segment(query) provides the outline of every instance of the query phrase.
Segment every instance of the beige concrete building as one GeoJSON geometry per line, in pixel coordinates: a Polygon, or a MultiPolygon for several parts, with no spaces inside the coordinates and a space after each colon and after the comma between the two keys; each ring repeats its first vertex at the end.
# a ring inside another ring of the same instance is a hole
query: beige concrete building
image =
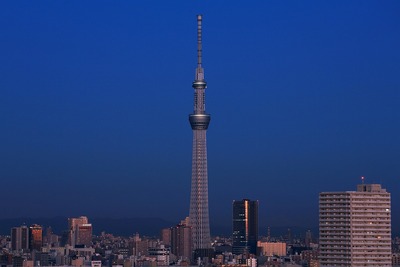
{"type": "Polygon", "coordinates": [[[373,267],[388,267],[392,266],[391,257],[391,227],[390,194],[378,184],[362,184],[357,186],[357,191],[337,192],[326,192],[320,193],[319,200],[320,255],[320,267],[331,267],[335,266],[350,267],[364,266],[373,267]]]}
{"type": "Polygon", "coordinates": [[[256,246],[261,248],[261,255],[266,256],[286,256],[287,254],[287,252],[286,243],[280,242],[266,242],[258,241],[256,246]]]}

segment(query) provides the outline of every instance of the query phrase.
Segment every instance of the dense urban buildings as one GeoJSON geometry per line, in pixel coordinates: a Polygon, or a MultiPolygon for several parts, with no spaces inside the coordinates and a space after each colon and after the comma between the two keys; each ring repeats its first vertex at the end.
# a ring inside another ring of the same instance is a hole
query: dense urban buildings
{"type": "MultiPolygon", "coordinates": [[[[189,220],[185,219],[175,226],[163,229],[159,237],[147,236],[141,236],[137,233],[129,236],[116,236],[102,232],[98,235],[93,235],[91,244],[87,247],[78,245],[74,246],[60,242],[62,237],[54,233],[51,227],[46,227],[42,245],[39,250],[32,247],[23,249],[13,250],[16,235],[12,233],[16,231],[27,232],[22,229],[41,229],[40,225],[34,224],[30,227],[23,226],[19,227],[13,227],[11,232],[12,236],[0,236],[0,267],[28,267],[51,266],[68,266],[81,267],[85,266],[100,267],[151,267],[172,265],[177,266],[199,265],[211,267],[312,267],[328,266],[320,263],[320,254],[318,240],[313,238],[310,230],[300,232],[293,228],[288,232],[286,228],[277,231],[275,227],[268,227],[267,236],[260,236],[257,245],[259,251],[254,255],[247,252],[240,254],[232,253],[233,243],[232,237],[212,236],[211,249],[216,252],[207,262],[203,261],[194,263],[189,259],[191,252],[190,231],[189,220]]],[[[392,265],[388,264],[379,266],[400,267],[400,237],[392,239],[392,253],[389,257],[392,265]]],[[[372,237],[368,234],[362,233],[355,228],[356,240],[353,245],[369,243],[372,237]]],[[[379,187],[365,185],[361,192],[378,192],[379,187]]],[[[354,261],[352,266],[378,266],[367,263],[358,264],[354,261]]],[[[337,259],[344,258],[345,254],[334,251],[337,259]]],[[[371,243],[368,249],[372,251],[379,246],[371,243]]],[[[355,221],[360,220],[360,214],[355,210],[355,221]]],[[[351,196],[358,202],[356,206],[361,202],[360,196],[351,196]]],[[[374,204],[375,202],[363,199],[364,204],[374,204]]],[[[336,204],[329,208],[339,211],[336,204]]],[[[326,247],[321,255],[329,254],[326,247]]],[[[376,234],[379,227],[372,225],[376,234]]],[[[385,224],[387,220],[383,217],[379,219],[385,224]]],[[[71,220],[65,219],[65,228],[71,220]]],[[[32,234],[27,242],[32,244],[32,234]]],[[[321,239],[321,246],[328,243],[321,239]]],[[[343,262],[331,266],[343,266],[343,262]]],[[[330,206],[329,201],[325,200],[325,205],[330,206]]],[[[381,206],[379,200],[375,206],[381,206]]],[[[382,251],[387,251],[386,247],[382,247],[382,251]]],[[[333,245],[333,250],[339,246],[333,245]]],[[[237,202],[243,204],[244,200],[237,202]]],[[[348,192],[340,192],[336,195],[348,192]]],[[[330,213],[328,207],[326,213],[330,213]]],[[[381,257],[387,258],[387,254],[381,257]]],[[[383,242],[388,242],[383,238],[383,242]]],[[[355,256],[357,260],[357,252],[355,256]]]]}
{"type": "Polygon", "coordinates": [[[197,66],[195,75],[195,79],[192,85],[194,89],[194,108],[193,113],[189,115],[189,119],[193,133],[192,160],[191,194],[190,197],[190,224],[192,228],[192,235],[193,249],[207,249],[211,247],[210,238],[209,211],[208,202],[208,179],[207,160],[206,133],[210,120],[210,115],[206,113],[205,106],[205,96],[206,82],[204,78],[204,70],[202,66],[202,15],[197,15],[197,26],[197,66]]]}
{"type": "Polygon", "coordinates": [[[248,199],[241,200],[233,201],[233,225],[232,244],[233,242],[232,251],[235,254],[252,254],[256,255],[257,251],[258,231],[258,201],[252,201],[248,199]]]}
{"type": "Polygon", "coordinates": [[[320,253],[320,261],[321,267],[341,266],[346,267],[366,266],[371,267],[377,266],[384,267],[391,266],[391,207],[390,194],[378,184],[362,184],[357,186],[357,191],[335,192],[326,192],[320,193],[319,200],[320,253]]]}

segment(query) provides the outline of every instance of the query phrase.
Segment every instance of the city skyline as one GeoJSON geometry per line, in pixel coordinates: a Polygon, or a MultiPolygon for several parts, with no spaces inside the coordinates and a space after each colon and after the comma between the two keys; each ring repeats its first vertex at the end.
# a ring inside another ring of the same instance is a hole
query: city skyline
{"type": "Polygon", "coordinates": [[[206,1],[164,3],[158,0],[153,3],[51,2],[32,3],[27,1],[22,4],[10,2],[0,4],[0,20],[4,26],[0,47],[2,51],[0,112],[3,127],[0,133],[0,175],[3,190],[0,202],[6,203],[1,218],[29,216],[75,216],[86,214],[90,217],[159,217],[178,222],[188,216],[190,188],[191,133],[187,125],[187,112],[191,109],[193,68],[196,37],[194,16],[201,13],[206,18],[203,57],[208,74],[207,79],[213,89],[208,92],[207,104],[213,115],[213,125],[208,132],[210,222],[215,225],[230,224],[231,200],[247,198],[259,200],[260,226],[291,225],[294,220],[301,226],[316,226],[318,222],[318,193],[326,191],[343,191],[353,188],[364,175],[368,184],[379,183],[392,194],[393,226],[395,230],[400,220],[400,165],[400,112],[398,106],[400,98],[400,68],[399,3],[394,1],[379,3],[374,1],[338,3],[259,2],[246,5],[234,0],[228,5],[206,1]],[[32,209],[30,202],[46,209],[32,209]]]}

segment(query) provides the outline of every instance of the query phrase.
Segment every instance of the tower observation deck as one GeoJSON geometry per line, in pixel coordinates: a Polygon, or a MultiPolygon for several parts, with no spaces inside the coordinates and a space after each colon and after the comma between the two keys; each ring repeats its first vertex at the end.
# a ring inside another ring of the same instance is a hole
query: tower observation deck
{"type": "Polygon", "coordinates": [[[204,70],[202,66],[202,16],[198,14],[197,19],[197,66],[195,74],[195,79],[192,85],[194,89],[194,106],[193,113],[189,115],[189,120],[193,133],[192,162],[191,192],[190,199],[190,211],[189,216],[192,229],[192,235],[193,249],[207,249],[211,247],[210,238],[209,212],[208,201],[208,178],[207,161],[206,134],[210,121],[210,115],[205,112],[205,96],[206,82],[204,78],[204,70]]]}

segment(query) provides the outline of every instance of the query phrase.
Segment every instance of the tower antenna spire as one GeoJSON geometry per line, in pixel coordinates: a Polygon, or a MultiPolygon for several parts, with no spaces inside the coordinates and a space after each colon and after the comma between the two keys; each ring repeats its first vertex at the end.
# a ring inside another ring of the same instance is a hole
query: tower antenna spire
{"type": "Polygon", "coordinates": [[[208,249],[211,247],[210,236],[209,214],[208,201],[208,174],[207,161],[206,134],[210,121],[210,115],[206,113],[205,106],[205,90],[207,86],[204,76],[204,70],[202,67],[202,15],[197,15],[197,65],[195,73],[195,79],[192,84],[194,91],[194,106],[193,113],[189,115],[189,120],[193,133],[192,160],[192,176],[190,202],[189,218],[192,229],[192,247],[194,250],[199,249],[208,249]]]}
{"type": "Polygon", "coordinates": [[[201,68],[202,60],[202,15],[197,15],[197,43],[198,45],[197,50],[198,64],[198,68],[201,68]]]}

